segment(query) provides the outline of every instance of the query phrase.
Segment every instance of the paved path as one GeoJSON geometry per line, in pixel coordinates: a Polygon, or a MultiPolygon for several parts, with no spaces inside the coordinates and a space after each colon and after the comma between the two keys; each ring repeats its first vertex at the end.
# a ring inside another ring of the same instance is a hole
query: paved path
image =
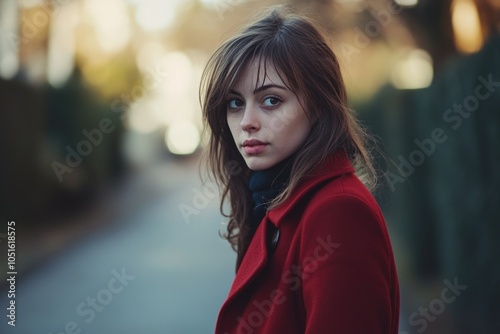
{"type": "MultiPolygon", "coordinates": [[[[192,334],[213,333],[217,312],[227,293],[233,278],[234,255],[227,242],[218,236],[222,218],[218,211],[217,195],[205,202],[193,189],[212,196],[210,189],[201,186],[194,164],[159,167],[145,176],[146,182],[160,189],[158,196],[141,204],[130,213],[98,232],[93,232],[24,277],[18,277],[16,298],[17,310],[16,328],[6,325],[7,292],[3,288],[0,292],[1,320],[0,333],[44,334],[77,333],[106,334],[192,334]],[[193,206],[193,199],[200,210],[198,214],[192,214],[188,225],[180,212],[179,205],[193,206]]],[[[129,200],[141,195],[129,189],[129,200]]]]}

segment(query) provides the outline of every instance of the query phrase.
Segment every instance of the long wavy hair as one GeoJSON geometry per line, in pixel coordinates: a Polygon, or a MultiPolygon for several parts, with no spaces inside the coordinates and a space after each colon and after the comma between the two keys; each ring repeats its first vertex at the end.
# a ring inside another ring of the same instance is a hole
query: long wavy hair
{"type": "Polygon", "coordinates": [[[221,190],[220,213],[229,218],[227,232],[223,234],[237,253],[236,271],[256,230],[250,220],[253,205],[248,183],[251,172],[240,154],[234,141],[227,122],[227,106],[229,92],[240,77],[248,63],[257,59],[265,74],[266,63],[272,65],[291,91],[302,98],[307,115],[314,122],[310,134],[295,154],[289,184],[270,204],[269,209],[276,207],[287,199],[301,181],[317,166],[321,164],[338,150],[344,150],[357,170],[357,174],[370,190],[375,186],[376,176],[369,150],[366,147],[368,136],[362,128],[347,105],[347,94],[337,59],[320,30],[307,18],[287,12],[283,7],[275,7],[261,18],[250,24],[239,33],[222,44],[210,58],[203,73],[200,88],[200,100],[206,129],[209,133],[208,148],[205,152],[210,174],[221,190]],[[224,204],[229,199],[231,212],[225,213],[224,204]]]}

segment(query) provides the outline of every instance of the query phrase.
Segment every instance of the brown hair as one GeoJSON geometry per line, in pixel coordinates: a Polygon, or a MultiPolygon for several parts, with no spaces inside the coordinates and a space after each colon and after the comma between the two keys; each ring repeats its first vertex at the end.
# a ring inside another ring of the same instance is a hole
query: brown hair
{"type": "Polygon", "coordinates": [[[369,188],[374,188],[376,175],[366,143],[367,136],[347,106],[347,96],[338,61],[322,35],[312,22],[304,17],[284,12],[282,6],[273,9],[262,18],[249,25],[238,34],[221,45],[211,57],[203,73],[200,89],[200,96],[204,120],[211,132],[206,153],[211,174],[222,191],[220,210],[229,220],[225,237],[237,253],[236,269],[238,268],[255,231],[250,222],[252,207],[251,193],[248,188],[250,172],[235,144],[227,122],[227,101],[229,93],[248,63],[257,58],[265,70],[267,62],[276,69],[290,90],[302,98],[309,118],[314,120],[310,134],[296,153],[292,168],[289,184],[268,208],[276,207],[289,196],[304,177],[339,149],[345,150],[354,166],[358,169],[358,174],[369,188]],[[227,198],[230,202],[230,214],[224,214],[223,205],[227,198]]]}

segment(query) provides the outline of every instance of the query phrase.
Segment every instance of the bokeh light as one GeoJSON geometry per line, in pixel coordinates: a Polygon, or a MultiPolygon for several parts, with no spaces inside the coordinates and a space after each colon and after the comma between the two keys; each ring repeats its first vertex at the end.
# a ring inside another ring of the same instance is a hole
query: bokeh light
{"type": "Polygon", "coordinates": [[[478,11],[474,1],[470,0],[454,0],[452,4],[452,21],[456,45],[459,50],[468,53],[477,52],[483,44],[483,37],[482,37],[480,21],[478,11]]]}
{"type": "Polygon", "coordinates": [[[185,122],[178,122],[171,125],[166,132],[165,141],[168,148],[173,154],[184,155],[193,153],[198,147],[200,143],[200,135],[198,130],[196,126],[191,122],[183,121],[185,122]]]}
{"type": "Polygon", "coordinates": [[[412,50],[404,53],[400,60],[395,65],[393,70],[391,79],[394,86],[399,89],[419,89],[427,87],[432,83],[433,75],[433,67],[432,60],[429,54],[424,50],[418,49],[420,50],[412,50]]]}

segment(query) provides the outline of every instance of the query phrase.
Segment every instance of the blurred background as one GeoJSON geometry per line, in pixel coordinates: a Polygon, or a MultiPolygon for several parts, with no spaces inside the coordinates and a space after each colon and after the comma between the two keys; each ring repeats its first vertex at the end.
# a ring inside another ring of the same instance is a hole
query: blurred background
{"type": "Polygon", "coordinates": [[[200,153],[205,145],[198,96],[199,81],[204,65],[215,48],[263,8],[280,3],[294,4],[298,12],[311,16],[323,26],[340,61],[353,110],[375,136],[387,158],[379,160],[380,186],[376,195],[386,217],[396,257],[401,287],[400,333],[500,333],[500,34],[500,0],[167,0],[0,0],[0,252],[0,284],[1,333],[212,333],[218,311],[233,280],[235,255],[218,233],[225,229],[215,186],[200,182],[200,153]],[[7,222],[16,221],[16,327],[7,325],[7,222]]]}

